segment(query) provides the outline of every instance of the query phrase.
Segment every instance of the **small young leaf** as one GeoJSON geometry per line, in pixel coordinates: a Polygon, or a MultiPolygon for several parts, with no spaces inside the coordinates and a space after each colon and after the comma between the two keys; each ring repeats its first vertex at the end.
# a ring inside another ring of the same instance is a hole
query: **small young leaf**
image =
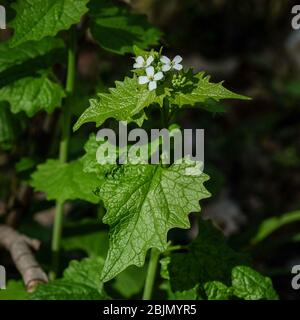
{"type": "Polygon", "coordinates": [[[84,173],[82,162],[79,160],[65,164],[61,163],[57,160],[48,160],[46,163],[39,165],[36,172],[32,176],[31,185],[38,191],[46,192],[48,200],[57,200],[61,202],[68,200],[80,199],[88,201],[92,203],[98,203],[100,199],[93,193],[102,182],[102,178],[98,177],[93,174],[84,173]]]}
{"type": "Polygon", "coordinates": [[[252,242],[254,244],[258,243],[258,242],[262,241],[275,231],[283,226],[293,222],[300,221],[300,211],[294,211],[278,216],[272,217],[263,221],[259,227],[257,232],[255,236],[253,237],[252,242]]]}
{"type": "Polygon", "coordinates": [[[183,84],[176,90],[173,93],[170,98],[170,103],[177,105],[180,107],[187,106],[193,106],[198,103],[202,102],[206,102],[207,100],[212,99],[216,101],[220,101],[222,99],[234,99],[249,100],[249,98],[232,92],[225,88],[222,83],[210,83],[210,76],[205,76],[204,71],[194,75],[190,69],[182,77],[183,84]]]}
{"type": "Polygon", "coordinates": [[[196,162],[186,160],[181,163],[175,163],[167,169],[157,165],[124,165],[110,177],[108,177],[100,189],[100,194],[107,210],[103,221],[111,226],[110,233],[110,247],[102,274],[102,281],[109,281],[130,265],[143,266],[148,248],[156,247],[163,252],[167,246],[167,232],[173,228],[190,228],[188,213],[200,211],[199,200],[209,197],[209,193],[202,184],[209,179],[206,174],[191,175],[186,172],[195,167],[196,162]]]}
{"type": "Polygon", "coordinates": [[[248,267],[244,266],[238,266],[233,269],[232,274],[232,283],[233,291],[234,295],[240,298],[247,300],[258,300],[262,299],[273,300],[277,300],[278,296],[276,292],[273,287],[271,279],[263,276],[256,271],[248,267]]]}
{"type": "Polygon", "coordinates": [[[24,42],[33,40],[37,41],[47,36],[55,36],[60,31],[69,29],[74,24],[78,23],[83,15],[88,11],[87,4],[89,0],[18,0],[17,3],[11,6],[16,10],[16,18],[11,22],[11,26],[14,30],[14,34],[9,46],[14,47],[24,42]]]}
{"type": "Polygon", "coordinates": [[[57,107],[61,106],[62,99],[65,97],[65,92],[59,84],[52,81],[48,78],[47,73],[43,72],[39,77],[29,77],[18,80],[0,89],[0,101],[6,101],[10,103],[12,113],[17,113],[23,111],[30,117],[34,116],[38,111],[44,110],[50,113],[57,107]]]}
{"type": "Polygon", "coordinates": [[[134,45],[137,45],[144,50],[150,46],[157,45],[162,34],[159,30],[149,24],[146,17],[141,15],[133,14],[125,7],[117,6],[112,1],[99,1],[95,0],[90,5],[90,9],[92,21],[91,24],[91,32],[93,36],[99,43],[101,47],[109,51],[119,54],[132,53],[134,45]]]}
{"type": "Polygon", "coordinates": [[[120,121],[136,122],[136,123],[141,126],[146,116],[143,111],[143,109],[156,101],[156,96],[155,92],[151,92],[145,88],[141,87],[138,83],[137,78],[130,78],[126,77],[123,82],[117,81],[115,88],[111,88],[109,93],[99,93],[98,95],[99,99],[90,99],[90,106],[81,116],[75,125],[73,130],[76,130],[85,123],[90,122],[95,122],[98,127],[108,118],[114,118],[120,121]]]}

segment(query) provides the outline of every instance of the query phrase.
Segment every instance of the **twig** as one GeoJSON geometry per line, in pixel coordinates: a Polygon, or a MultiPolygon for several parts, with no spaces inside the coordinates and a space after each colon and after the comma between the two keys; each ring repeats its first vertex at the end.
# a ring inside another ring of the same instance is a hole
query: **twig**
{"type": "Polygon", "coordinates": [[[47,276],[38,263],[35,258],[31,249],[38,250],[40,246],[40,240],[32,239],[26,236],[19,233],[10,227],[4,225],[0,225],[0,246],[1,246],[10,252],[12,259],[16,266],[22,276],[27,292],[33,292],[38,284],[48,282],[47,276]]]}

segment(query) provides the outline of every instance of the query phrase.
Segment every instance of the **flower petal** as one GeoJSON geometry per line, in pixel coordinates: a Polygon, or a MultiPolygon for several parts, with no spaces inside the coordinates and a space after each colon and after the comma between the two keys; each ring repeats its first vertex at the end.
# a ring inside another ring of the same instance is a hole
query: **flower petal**
{"type": "Polygon", "coordinates": [[[148,87],[150,92],[151,91],[152,91],[156,89],[157,88],[157,84],[156,81],[150,81],[148,87]]]}
{"type": "Polygon", "coordinates": [[[143,65],[145,62],[144,58],[142,56],[138,56],[135,60],[136,60],[136,63],[140,64],[138,65],[143,65]]]}
{"type": "Polygon", "coordinates": [[[162,71],[165,72],[169,71],[171,69],[171,65],[166,64],[162,66],[162,71]]]}
{"type": "Polygon", "coordinates": [[[146,68],[146,73],[148,77],[150,77],[154,76],[154,68],[151,66],[146,68]]]}
{"type": "Polygon", "coordinates": [[[173,60],[174,65],[175,64],[178,64],[183,60],[181,56],[180,55],[176,55],[173,60]]]}
{"type": "Polygon", "coordinates": [[[140,76],[138,79],[139,84],[145,84],[149,82],[149,80],[147,76],[140,76]]]}
{"type": "Polygon", "coordinates": [[[179,70],[177,71],[182,70],[183,66],[180,64],[176,64],[172,67],[174,68],[172,69],[179,70]]]}
{"type": "Polygon", "coordinates": [[[162,79],[163,77],[163,73],[161,72],[159,72],[154,75],[154,80],[157,81],[162,79]]]}
{"type": "Polygon", "coordinates": [[[170,64],[171,62],[171,61],[168,57],[164,56],[161,56],[160,61],[165,64],[170,64]]]}
{"type": "Polygon", "coordinates": [[[144,65],[142,65],[138,63],[134,63],[133,68],[137,69],[142,67],[144,65]]]}
{"type": "Polygon", "coordinates": [[[146,62],[146,65],[147,67],[151,65],[154,60],[153,56],[149,56],[146,62]]]}

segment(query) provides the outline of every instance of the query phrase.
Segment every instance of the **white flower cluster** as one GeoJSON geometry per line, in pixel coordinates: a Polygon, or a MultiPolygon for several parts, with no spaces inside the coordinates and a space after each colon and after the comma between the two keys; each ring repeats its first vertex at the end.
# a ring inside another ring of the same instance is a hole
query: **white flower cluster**
{"type": "Polygon", "coordinates": [[[163,79],[164,75],[163,73],[169,71],[173,69],[179,71],[184,67],[181,64],[182,60],[182,56],[176,55],[172,61],[167,56],[161,56],[160,59],[161,64],[159,64],[159,68],[156,72],[152,64],[154,61],[154,56],[149,56],[145,61],[144,57],[140,56],[136,57],[135,62],[133,66],[136,69],[145,69],[146,75],[139,76],[138,80],[139,84],[143,85],[144,84],[148,84],[149,91],[155,90],[157,87],[157,81],[163,79]]]}

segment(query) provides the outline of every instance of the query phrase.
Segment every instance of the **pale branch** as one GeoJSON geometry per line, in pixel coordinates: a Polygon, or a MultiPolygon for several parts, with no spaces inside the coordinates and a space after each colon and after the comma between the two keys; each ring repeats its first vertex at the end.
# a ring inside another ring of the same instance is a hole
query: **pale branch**
{"type": "Polygon", "coordinates": [[[39,283],[48,283],[48,277],[42,269],[39,264],[36,260],[31,249],[38,250],[40,246],[40,241],[36,239],[32,239],[26,236],[19,233],[10,227],[5,225],[0,225],[0,246],[4,248],[10,252],[13,261],[16,267],[22,276],[27,292],[33,292],[39,283]]]}

